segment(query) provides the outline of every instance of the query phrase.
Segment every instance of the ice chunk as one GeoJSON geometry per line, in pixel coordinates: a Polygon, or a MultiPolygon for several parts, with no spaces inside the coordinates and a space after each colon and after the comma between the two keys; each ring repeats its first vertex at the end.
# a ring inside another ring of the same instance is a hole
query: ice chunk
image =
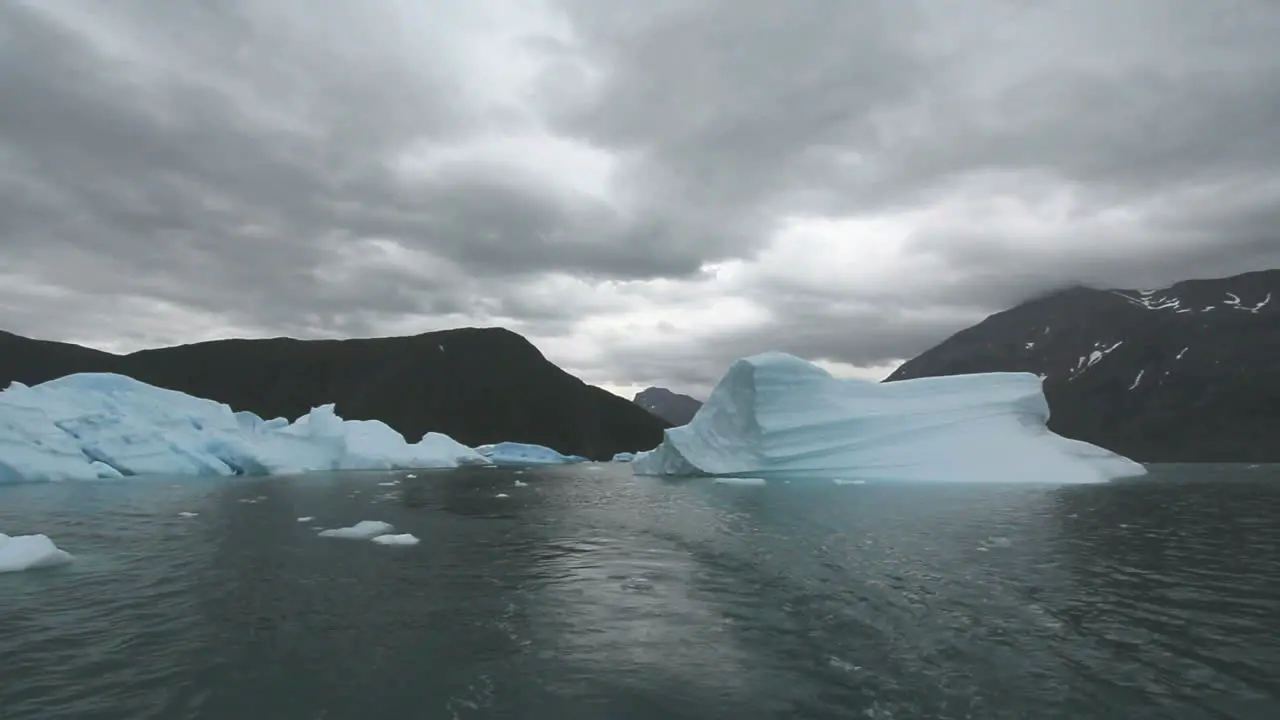
{"type": "Polygon", "coordinates": [[[233,412],[228,406],[108,373],[74,374],[32,387],[15,383],[0,394],[0,483],[84,480],[148,474],[199,475],[270,475],[346,469],[441,468],[490,463],[484,456],[440,433],[429,433],[410,445],[397,431],[378,421],[341,419],[332,405],[318,406],[292,424],[281,418],[265,421],[249,411],[233,412]]]}
{"type": "Polygon", "coordinates": [[[15,572],[63,565],[72,561],[73,556],[57,547],[52,540],[43,534],[12,536],[0,533],[0,573],[15,572]]]}
{"type": "Polygon", "coordinates": [[[384,545],[399,545],[404,546],[415,545],[420,542],[418,538],[411,534],[385,534],[376,536],[372,538],[372,542],[384,545]]]}
{"type": "Polygon", "coordinates": [[[626,463],[632,462],[635,458],[635,453],[627,452],[622,452],[614,454],[611,462],[626,463]]]}
{"type": "Polygon", "coordinates": [[[352,526],[334,529],[329,529],[319,532],[319,536],[352,539],[369,539],[390,533],[395,529],[391,524],[380,521],[365,520],[359,522],[352,526]]]}
{"type": "Polygon", "coordinates": [[[713,480],[717,484],[751,486],[761,486],[766,484],[766,480],[762,478],[750,477],[720,477],[713,480]]]}
{"type": "Polygon", "coordinates": [[[581,463],[584,459],[577,456],[566,456],[550,448],[538,445],[513,442],[503,442],[477,447],[476,451],[485,456],[496,466],[508,467],[517,466],[564,464],[581,463]]]}
{"type": "Polygon", "coordinates": [[[181,511],[177,513],[179,517],[186,518],[193,518],[198,516],[198,513],[189,511],[181,511]]]}
{"type": "Polygon", "coordinates": [[[736,361],[689,424],[666,430],[664,441],[655,449],[636,456],[633,472],[644,475],[689,475],[944,481],[1078,483],[1145,474],[1143,466],[1102,448],[1056,435],[1047,429],[1048,409],[1038,377],[1025,373],[997,373],[920,379],[888,383],[835,378],[817,366],[785,353],[768,353],[736,361]]]}
{"type": "Polygon", "coordinates": [[[300,523],[305,523],[313,521],[315,518],[312,516],[302,516],[304,517],[299,517],[295,520],[300,523]]]}

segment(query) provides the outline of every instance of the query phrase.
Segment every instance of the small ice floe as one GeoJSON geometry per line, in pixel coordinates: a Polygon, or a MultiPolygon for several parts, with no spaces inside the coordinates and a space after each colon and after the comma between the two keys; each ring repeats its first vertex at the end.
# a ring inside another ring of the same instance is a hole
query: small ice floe
{"type": "Polygon", "coordinates": [[[522,481],[518,479],[514,481],[514,487],[524,487],[528,486],[528,483],[522,481]]]}
{"type": "Polygon", "coordinates": [[[865,480],[852,479],[848,479],[834,478],[833,483],[837,485],[860,485],[867,484],[865,480]]]}
{"type": "Polygon", "coordinates": [[[527,471],[524,470],[516,470],[515,469],[514,474],[518,475],[523,474],[527,471]]]}
{"type": "Polygon", "coordinates": [[[0,532],[0,573],[16,572],[57,566],[66,564],[74,560],[72,555],[58,548],[50,538],[43,534],[12,536],[0,532]]]}
{"type": "Polygon", "coordinates": [[[585,468],[592,471],[598,471],[602,470],[602,466],[592,464],[590,465],[586,465],[585,468]]]}
{"type": "Polygon", "coordinates": [[[315,518],[312,516],[303,516],[305,517],[300,517],[295,520],[300,523],[305,523],[313,521],[315,518]]]}
{"type": "Polygon", "coordinates": [[[985,551],[991,548],[1007,548],[1012,546],[1012,542],[1009,538],[1001,536],[989,536],[978,549],[981,551],[985,551]]]}
{"type": "Polygon", "coordinates": [[[409,546],[418,544],[420,541],[417,537],[411,534],[406,533],[404,534],[384,534],[373,537],[372,542],[383,545],[390,545],[409,546]]]}
{"type": "Polygon", "coordinates": [[[178,517],[185,518],[193,518],[198,516],[198,513],[189,511],[182,511],[177,513],[178,517]]]}
{"type": "Polygon", "coordinates": [[[413,479],[417,478],[417,474],[407,474],[405,477],[409,479],[413,479]]]}
{"type": "Polygon", "coordinates": [[[377,484],[380,486],[393,486],[398,485],[398,481],[390,481],[388,482],[381,482],[377,484]]]}
{"type": "Polygon", "coordinates": [[[391,524],[380,521],[365,520],[357,523],[353,526],[320,531],[318,536],[327,537],[368,540],[381,535],[390,534],[395,529],[391,524]]]}
{"type": "Polygon", "coordinates": [[[714,479],[714,484],[751,486],[761,486],[766,484],[766,480],[763,478],[739,477],[723,477],[714,479]]]}
{"type": "Polygon", "coordinates": [[[511,497],[507,494],[503,493],[499,493],[494,497],[497,498],[507,498],[511,497]]]}

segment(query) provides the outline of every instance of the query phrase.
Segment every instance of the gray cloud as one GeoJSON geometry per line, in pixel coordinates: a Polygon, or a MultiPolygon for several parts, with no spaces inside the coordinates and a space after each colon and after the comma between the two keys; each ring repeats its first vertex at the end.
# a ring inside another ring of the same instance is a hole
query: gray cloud
{"type": "Polygon", "coordinates": [[[704,387],[735,356],[771,347],[854,365],[877,365],[917,353],[976,319],[1035,293],[1074,282],[1138,287],[1280,265],[1280,55],[1280,9],[1268,0],[983,1],[956,7],[921,1],[666,0],[647,4],[582,0],[512,3],[506,16],[487,17],[465,2],[432,3],[429,13],[406,4],[132,0],[99,8],[51,0],[0,4],[0,278],[0,326],[33,335],[133,342],[164,342],[202,333],[358,335],[496,318],[536,337],[574,338],[581,317],[627,309],[593,292],[591,284],[652,279],[705,280],[707,263],[755,259],[789,218],[812,216],[916,217],[925,208],[946,208],[910,230],[892,282],[822,282],[787,272],[761,272],[745,293],[770,312],[768,320],[751,329],[690,336],[671,331],[648,347],[612,344],[574,367],[595,381],[704,387]],[[1002,197],[1018,206],[1008,218],[985,202],[1002,197]],[[525,145],[483,145],[523,133],[525,145]],[[578,277],[583,283],[547,284],[548,275],[578,277]]]}

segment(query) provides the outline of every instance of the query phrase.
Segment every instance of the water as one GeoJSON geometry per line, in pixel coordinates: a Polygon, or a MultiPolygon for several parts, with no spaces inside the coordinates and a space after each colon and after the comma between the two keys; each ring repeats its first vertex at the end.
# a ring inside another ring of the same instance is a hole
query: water
{"type": "Polygon", "coordinates": [[[158,480],[0,488],[0,531],[48,533],[78,560],[64,569],[0,575],[0,715],[6,719],[249,718],[336,720],[351,718],[1047,718],[1280,718],[1280,468],[1161,468],[1145,481],[1069,488],[788,484],[757,487],[633,478],[625,466],[513,472],[484,469],[418,475],[357,473],[325,477],[206,482],[158,480]],[[412,548],[317,537],[316,528],[350,525],[362,519],[385,520],[423,540],[412,548]]]}

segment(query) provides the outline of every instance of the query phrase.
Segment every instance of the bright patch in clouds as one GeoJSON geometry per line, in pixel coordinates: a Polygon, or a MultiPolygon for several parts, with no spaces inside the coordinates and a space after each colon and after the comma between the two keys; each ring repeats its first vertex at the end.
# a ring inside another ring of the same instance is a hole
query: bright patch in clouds
{"type": "Polygon", "coordinates": [[[650,384],[703,395],[734,358],[775,348],[818,361],[837,375],[875,379],[960,329],[1029,297],[1076,283],[1144,288],[1280,265],[1280,54],[1280,5],[1260,0],[1075,0],[1069,3],[717,0],[441,0],[106,3],[0,2],[0,239],[0,330],[121,349],[234,336],[344,337],[407,334],[465,325],[503,325],[523,334],[569,371],[629,395],[650,384]]]}

